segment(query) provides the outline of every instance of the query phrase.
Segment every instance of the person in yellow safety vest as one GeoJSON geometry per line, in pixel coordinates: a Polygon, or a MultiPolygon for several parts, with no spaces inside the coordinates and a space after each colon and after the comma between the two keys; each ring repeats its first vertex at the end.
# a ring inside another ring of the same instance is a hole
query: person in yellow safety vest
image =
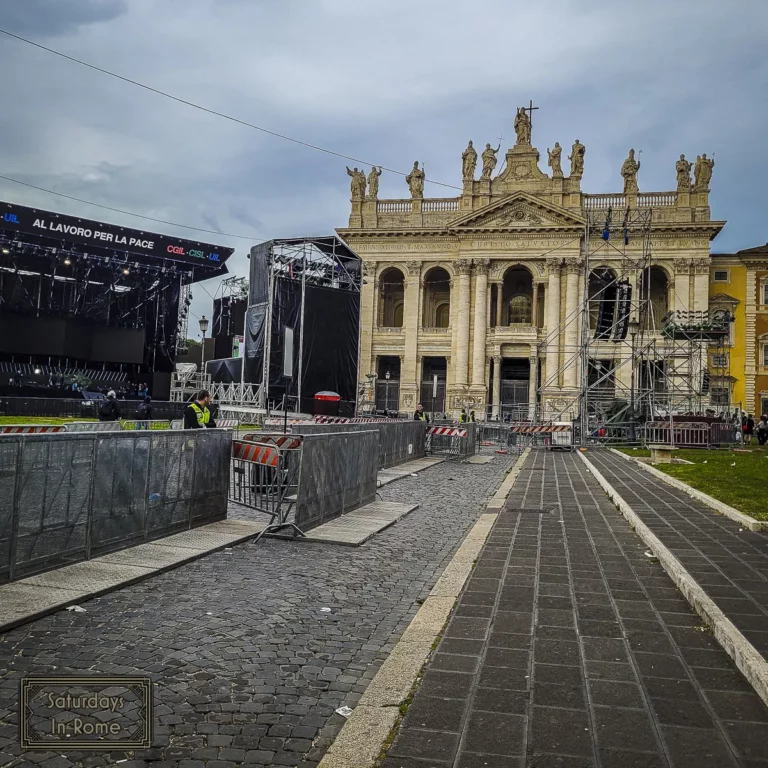
{"type": "Polygon", "coordinates": [[[459,423],[466,423],[468,420],[467,415],[466,408],[462,408],[459,418],[459,423]]]}
{"type": "Polygon", "coordinates": [[[184,412],[184,416],[183,429],[215,428],[216,424],[211,415],[209,408],[212,399],[210,393],[206,390],[201,390],[198,394],[195,401],[188,406],[184,412]]]}
{"type": "Polygon", "coordinates": [[[414,420],[421,420],[429,422],[429,419],[424,411],[423,404],[419,403],[416,408],[414,415],[414,420]]]}

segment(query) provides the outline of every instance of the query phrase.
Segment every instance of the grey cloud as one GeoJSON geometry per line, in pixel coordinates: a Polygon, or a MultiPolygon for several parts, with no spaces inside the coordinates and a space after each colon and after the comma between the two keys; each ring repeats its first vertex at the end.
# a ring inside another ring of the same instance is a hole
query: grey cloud
{"type": "MultiPolygon", "coordinates": [[[[768,111],[760,96],[768,89],[768,62],[762,54],[768,3],[709,0],[651,0],[630,6],[604,0],[545,1],[523,4],[499,0],[477,0],[472,6],[443,0],[390,0],[383,5],[347,0],[248,1],[242,0],[103,0],[15,0],[3,4],[5,26],[24,35],[61,35],[55,46],[86,60],[262,126],[374,163],[406,171],[416,159],[426,163],[427,177],[460,187],[460,155],[470,137],[479,147],[504,135],[502,156],[513,140],[514,107],[533,98],[542,109],[534,114],[533,137],[546,170],[546,149],[558,141],[567,151],[577,135],[587,147],[584,191],[609,192],[621,189],[620,165],[630,147],[643,150],[639,184],[643,191],[674,189],[674,163],[679,154],[717,153],[711,202],[713,216],[730,220],[712,249],[724,251],[766,242],[761,187],[768,165],[761,152],[768,111]]],[[[77,196],[172,221],[253,236],[252,242],[157,225],[0,184],[0,198],[236,247],[229,269],[246,274],[249,245],[273,237],[328,233],[348,222],[350,185],[343,166],[358,164],[279,140],[148,93],[14,42],[0,47],[0,64],[15,75],[5,81],[0,123],[5,173],[77,196]]],[[[408,197],[404,177],[385,172],[379,189],[382,197],[408,197]]],[[[196,290],[193,312],[210,314],[210,299],[196,290]]],[[[429,184],[427,195],[450,198],[457,190],[429,184]]]]}
{"type": "Polygon", "coordinates": [[[3,25],[10,31],[23,35],[59,36],[69,33],[84,25],[111,21],[128,12],[128,0],[7,0],[3,4],[3,25]]]}

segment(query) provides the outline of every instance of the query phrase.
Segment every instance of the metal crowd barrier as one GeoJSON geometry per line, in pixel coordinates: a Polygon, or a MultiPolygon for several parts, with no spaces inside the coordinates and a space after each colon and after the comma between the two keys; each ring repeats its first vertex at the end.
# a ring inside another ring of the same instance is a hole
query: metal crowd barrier
{"type": "Polygon", "coordinates": [[[427,428],[427,437],[425,451],[430,456],[442,456],[448,459],[457,458],[464,455],[469,455],[475,452],[474,439],[470,440],[469,433],[471,429],[467,426],[461,427],[432,425],[427,428]],[[472,445],[471,452],[468,448],[470,441],[472,445]]]}
{"type": "Polygon", "coordinates": [[[267,530],[274,531],[287,526],[302,534],[288,518],[297,502],[302,453],[303,437],[295,435],[257,435],[249,434],[240,440],[232,440],[229,500],[270,516],[270,523],[267,530]]]}
{"type": "Polygon", "coordinates": [[[511,431],[509,424],[497,423],[478,423],[477,430],[477,440],[480,447],[494,447],[498,450],[506,450],[513,444],[511,431]]]}
{"type": "Polygon", "coordinates": [[[30,434],[11,435],[0,439],[0,575],[0,582],[13,580],[183,531],[226,517],[231,435],[221,429],[186,434],[169,432],[137,432],[30,434]]]}
{"type": "Polygon", "coordinates": [[[706,448],[710,446],[710,425],[705,423],[685,422],[673,422],[672,439],[670,437],[670,422],[646,422],[644,429],[644,444],[651,444],[673,445],[681,447],[699,447],[706,448]]]}

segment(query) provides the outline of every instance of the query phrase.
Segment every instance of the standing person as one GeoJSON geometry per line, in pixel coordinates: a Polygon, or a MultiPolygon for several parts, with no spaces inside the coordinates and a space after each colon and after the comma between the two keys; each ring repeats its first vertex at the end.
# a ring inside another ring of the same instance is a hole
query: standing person
{"type": "Polygon", "coordinates": [[[151,403],[151,399],[149,396],[145,396],[142,403],[138,406],[137,413],[138,429],[149,429],[149,424],[145,422],[151,421],[153,409],[151,403]]]}
{"type": "Polygon", "coordinates": [[[216,424],[211,415],[209,407],[212,400],[210,393],[206,390],[201,390],[198,394],[195,401],[188,406],[184,412],[183,429],[215,428],[216,424]]]}
{"type": "Polygon", "coordinates": [[[476,415],[474,410],[471,410],[469,416],[469,421],[473,423],[476,422],[476,415]]]}
{"type": "Polygon", "coordinates": [[[466,423],[468,419],[467,415],[466,408],[462,408],[460,414],[459,419],[459,423],[466,423]]]}
{"type": "Polygon", "coordinates": [[[413,420],[420,420],[424,421],[429,422],[427,415],[424,411],[423,404],[419,403],[416,408],[414,415],[413,420]]]}
{"type": "Polygon", "coordinates": [[[119,420],[121,414],[114,390],[110,390],[107,394],[107,400],[101,405],[99,413],[99,421],[106,422],[119,420]]]}
{"type": "Polygon", "coordinates": [[[753,435],[754,435],[755,423],[752,414],[748,414],[746,419],[745,426],[745,444],[751,444],[753,435]]]}
{"type": "Polygon", "coordinates": [[[768,415],[763,414],[757,426],[757,433],[758,441],[759,445],[765,445],[768,441],[768,415]]]}

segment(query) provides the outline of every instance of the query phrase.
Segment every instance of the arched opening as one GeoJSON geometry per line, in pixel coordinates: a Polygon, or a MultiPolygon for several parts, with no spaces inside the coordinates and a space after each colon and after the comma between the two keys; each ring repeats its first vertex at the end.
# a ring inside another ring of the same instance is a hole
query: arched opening
{"type": "Polygon", "coordinates": [[[450,319],[450,276],[446,270],[438,266],[428,271],[424,279],[423,306],[423,327],[428,328],[448,328],[450,319]]]}
{"type": "Polygon", "coordinates": [[[514,267],[507,270],[504,277],[502,288],[502,308],[501,325],[531,325],[533,321],[532,307],[533,301],[533,277],[530,271],[523,267],[514,267]]]}
{"type": "Polygon", "coordinates": [[[606,267],[600,267],[590,272],[588,289],[589,301],[589,315],[590,329],[596,331],[596,338],[608,338],[615,319],[617,285],[615,272],[611,269],[606,267]]]}
{"type": "Polygon", "coordinates": [[[435,327],[440,328],[448,328],[449,324],[449,320],[450,308],[448,303],[442,303],[437,307],[435,315],[435,327]]]}
{"type": "Polygon", "coordinates": [[[640,294],[641,298],[641,321],[643,330],[660,330],[663,326],[663,321],[669,310],[669,279],[665,270],[657,266],[652,266],[643,271],[641,278],[640,294]]]}
{"type": "Polygon", "coordinates": [[[403,326],[404,291],[404,275],[398,268],[387,268],[379,278],[379,320],[378,325],[382,327],[399,328],[403,326]]]}

